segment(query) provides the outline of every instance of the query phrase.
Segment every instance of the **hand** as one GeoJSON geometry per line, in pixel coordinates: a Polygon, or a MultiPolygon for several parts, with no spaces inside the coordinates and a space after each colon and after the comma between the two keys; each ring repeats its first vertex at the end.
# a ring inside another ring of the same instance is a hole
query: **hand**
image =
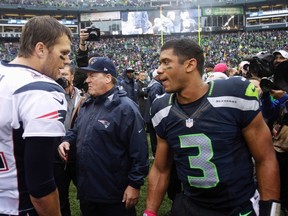
{"type": "Polygon", "coordinates": [[[67,159],[66,154],[67,150],[68,152],[70,148],[70,143],[69,143],[65,141],[66,142],[62,142],[58,147],[58,153],[61,158],[65,161],[67,159]]]}
{"type": "Polygon", "coordinates": [[[80,44],[84,44],[87,39],[88,39],[89,35],[90,34],[86,32],[86,29],[81,29],[80,32],[80,36],[79,34],[80,38],[80,44]]]}
{"type": "Polygon", "coordinates": [[[125,202],[125,206],[127,209],[131,208],[137,204],[138,202],[139,197],[140,193],[140,190],[138,189],[136,189],[130,186],[127,186],[126,191],[125,189],[123,197],[122,202],[125,202]]]}
{"type": "Polygon", "coordinates": [[[285,95],[286,93],[286,91],[280,90],[273,90],[273,88],[270,92],[270,93],[273,97],[274,98],[278,100],[279,99],[285,95]]]}

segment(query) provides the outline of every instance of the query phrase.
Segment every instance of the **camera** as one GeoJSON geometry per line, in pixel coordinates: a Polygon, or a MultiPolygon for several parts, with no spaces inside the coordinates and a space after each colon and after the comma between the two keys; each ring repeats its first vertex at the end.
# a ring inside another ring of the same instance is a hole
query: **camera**
{"type": "Polygon", "coordinates": [[[279,89],[274,83],[274,77],[272,76],[270,77],[263,77],[260,82],[260,84],[259,82],[260,87],[264,93],[267,92],[268,92],[273,89],[274,90],[279,90],[279,89]]]}
{"type": "Polygon", "coordinates": [[[275,69],[273,63],[273,62],[275,58],[273,54],[266,52],[261,52],[256,55],[251,57],[252,58],[245,59],[250,63],[249,66],[248,72],[250,77],[253,75],[258,77],[261,78],[260,85],[261,88],[263,92],[268,92],[273,89],[276,90],[281,90],[288,91],[288,61],[281,62],[275,69]]]}
{"type": "Polygon", "coordinates": [[[89,37],[88,37],[87,41],[100,41],[100,29],[95,27],[96,26],[89,26],[91,27],[86,27],[86,31],[84,32],[89,33],[89,37]]]}
{"type": "Polygon", "coordinates": [[[247,72],[248,77],[256,76],[260,78],[261,78],[260,85],[261,88],[263,92],[268,92],[272,89],[278,90],[279,89],[275,83],[274,82],[274,72],[275,74],[273,63],[274,59],[274,55],[271,54],[267,52],[261,52],[256,55],[246,59],[249,63],[247,66],[248,74],[247,72]]]}
{"type": "Polygon", "coordinates": [[[266,52],[260,52],[258,54],[247,59],[248,62],[250,63],[248,69],[248,73],[250,73],[250,77],[252,75],[262,78],[263,77],[269,77],[273,75],[274,73],[274,68],[273,63],[274,59],[274,55],[270,53],[266,52]]]}

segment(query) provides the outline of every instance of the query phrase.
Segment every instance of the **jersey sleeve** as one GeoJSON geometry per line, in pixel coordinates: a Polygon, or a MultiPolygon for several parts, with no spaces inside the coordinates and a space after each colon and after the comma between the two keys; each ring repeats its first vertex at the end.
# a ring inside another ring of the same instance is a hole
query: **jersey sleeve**
{"type": "Polygon", "coordinates": [[[51,82],[46,82],[43,81],[39,82],[33,82],[25,85],[14,92],[13,97],[13,117],[12,127],[17,128],[19,127],[19,123],[22,122],[24,130],[23,137],[43,137],[64,136],[65,134],[64,122],[67,108],[67,104],[64,93],[63,89],[58,85],[51,82]]]}
{"type": "Polygon", "coordinates": [[[258,93],[254,85],[247,80],[246,78],[242,77],[232,77],[226,80],[217,80],[213,83],[209,94],[208,99],[212,106],[216,107],[220,113],[228,118],[234,119],[240,128],[244,128],[249,125],[251,121],[255,118],[260,111],[260,106],[258,93]]]}

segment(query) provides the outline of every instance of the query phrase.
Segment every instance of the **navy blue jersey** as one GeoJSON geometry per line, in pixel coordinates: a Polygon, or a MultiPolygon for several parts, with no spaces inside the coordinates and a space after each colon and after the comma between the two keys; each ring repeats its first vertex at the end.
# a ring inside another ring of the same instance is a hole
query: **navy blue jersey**
{"type": "Polygon", "coordinates": [[[250,152],[241,132],[255,117],[259,112],[259,104],[257,91],[253,85],[248,82],[245,78],[237,77],[233,77],[226,80],[217,80],[210,83],[209,92],[199,101],[197,101],[197,106],[191,115],[185,113],[178,103],[174,94],[166,94],[161,97],[156,99],[152,105],[152,122],[159,137],[165,139],[174,154],[178,175],[183,184],[184,193],[196,202],[205,207],[217,209],[230,209],[240,205],[250,199],[254,194],[256,187],[253,178],[253,165],[250,152]]]}

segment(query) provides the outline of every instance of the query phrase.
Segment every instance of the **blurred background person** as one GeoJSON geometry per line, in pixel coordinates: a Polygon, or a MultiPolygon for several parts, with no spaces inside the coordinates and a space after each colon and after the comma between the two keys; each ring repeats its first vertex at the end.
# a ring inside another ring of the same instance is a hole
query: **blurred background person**
{"type": "MultiPolygon", "coordinates": [[[[77,185],[76,158],[76,148],[72,145],[67,155],[67,161],[63,162],[63,160],[59,158],[58,152],[56,150],[56,160],[54,164],[54,175],[59,194],[61,211],[62,216],[71,216],[70,204],[69,199],[69,191],[71,180],[76,187],[77,185]]],[[[66,132],[67,130],[73,127],[74,123],[79,111],[81,105],[86,98],[81,96],[82,92],[77,88],[73,86],[74,76],[74,70],[70,64],[66,64],[64,68],[59,70],[61,74],[62,80],[62,86],[65,90],[65,97],[67,101],[67,110],[66,117],[64,123],[66,132]]]]}
{"type": "Polygon", "coordinates": [[[145,71],[141,71],[140,73],[139,71],[139,79],[137,83],[138,87],[138,92],[137,90],[138,98],[139,99],[137,99],[141,115],[144,117],[146,107],[147,97],[148,96],[147,89],[148,83],[147,85],[146,77],[146,73],[145,71]]]}
{"type": "MultiPolygon", "coordinates": [[[[263,93],[261,98],[263,118],[264,116],[271,131],[273,143],[276,154],[277,160],[279,165],[280,177],[280,198],[283,210],[286,215],[288,215],[288,152],[288,120],[287,111],[288,95],[286,91],[279,89],[263,89],[262,87],[263,93]]],[[[273,62],[274,67],[275,71],[279,65],[284,63],[284,62],[288,61],[288,53],[284,50],[274,51],[273,54],[275,58],[273,62]]],[[[288,71],[284,71],[281,73],[285,73],[288,71]]]]}

